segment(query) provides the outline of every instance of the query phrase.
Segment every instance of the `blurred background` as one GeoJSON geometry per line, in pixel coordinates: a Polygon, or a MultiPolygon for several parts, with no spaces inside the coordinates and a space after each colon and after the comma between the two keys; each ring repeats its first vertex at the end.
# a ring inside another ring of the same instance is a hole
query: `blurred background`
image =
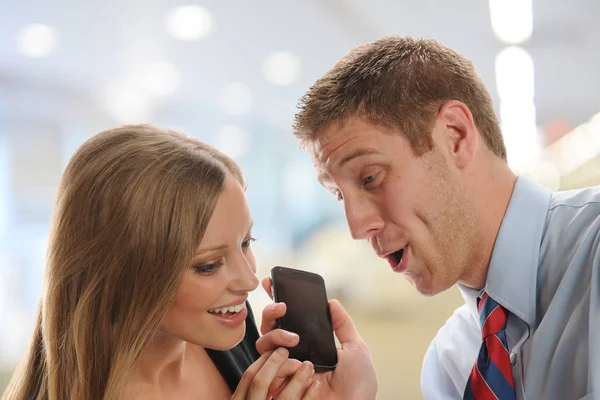
{"type": "MultiPolygon", "coordinates": [[[[392,274],[386,262],[375,257],[366,243],[353,242],[345,226],[342,207],[317,184],[307,155],[298,149],[290,128],[297,100],[312,83],[353,47],[391,33],[438,39],[472,59],[491,92],[502,123],[511,167],[555,190],[600,184],[600,24],[600,3],[595,0],[547,1],[515,0],[458,0],[450,2],[427,0],[374,0],[238,1],[126,0],[82,1],[0,0],[0,394],[28,344],[42,284],[47,236],[56,185],[70,156],[83,141],[100,130],[124,123],[149,122],[183,131],[218,147],[240,162],[249,180],[248,199],[255,221],[256,250],[260,276],[267,276],[272,265],[285,265],[319,272],[325,277],[330,297],[338,297],[350,311],[372,351],[380,379],[380,399],[420,399],[419,377],[422,358],[432,336],[463,300],[455,289],[433,298],[422,298],[401,276],[392,274]]],[[[270,300],[259,290],[250,297],[257,312],[270,300]]]]}

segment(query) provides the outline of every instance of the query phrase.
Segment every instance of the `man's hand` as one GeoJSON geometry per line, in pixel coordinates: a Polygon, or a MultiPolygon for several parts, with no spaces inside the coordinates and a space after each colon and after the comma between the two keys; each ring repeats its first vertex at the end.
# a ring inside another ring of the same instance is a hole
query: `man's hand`
{"type": "MultiPolygon", "coordinates": [[[[334,332],[342,347],[338,349],[338,363],[334,371],[316,373],[314,379],[321,383],[319,398],[327,399],[362,400],[375,399],[378,387],[377,379],[373,363],[367,346],[358,333],[352,320],[338,301],[330,299],[329,303],[332,319],[334,332]]],[[[286,307],[283,303],[269,305],[263,310],[261,328],[262,337],[257,341],[257,349],[261,354],[280,346],[293,347],[299,342],[298,336],[292,333],[275,328],[276,319],[285,315],[286,307]]],[[[272,299],[271,280],[268,276],[262,280],[262,286],[272,299]]],[[[277,392],[285,387],[286,381],[279,381],[277,392]]]]}

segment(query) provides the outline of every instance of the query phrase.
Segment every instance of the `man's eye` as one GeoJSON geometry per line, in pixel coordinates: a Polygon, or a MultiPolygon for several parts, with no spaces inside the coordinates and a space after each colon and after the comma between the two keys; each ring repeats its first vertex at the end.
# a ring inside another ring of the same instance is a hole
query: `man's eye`
{"type": "Polygon", "coordinates": [[[371,175],[362,179],[363,186],[364,185],[366,185],[374,181],[375,179],[375,175],[371,175]]]}

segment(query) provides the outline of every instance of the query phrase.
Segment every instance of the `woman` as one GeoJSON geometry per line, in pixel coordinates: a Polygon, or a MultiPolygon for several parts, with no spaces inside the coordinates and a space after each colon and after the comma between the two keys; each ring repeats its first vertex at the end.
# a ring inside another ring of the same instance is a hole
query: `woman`
{"type": "Polygon", "coordinates": [[[49,244],[46,278],[29,355],[4,394],[5,399],[121,399],[186,398],[230,399],[265,398],[270,390],[277,390],[282,398],[314,398],[318,386],[312,383],[313,366],[288,359],[285,349],[266,353],[259,359],[255,347],[258,334],[251,311],[246,301],[248,293],[257,287],[256,268],[251,248],[252,221],[244,196],[244,183],[240,169],[231,159],[213,148],[176,132],[145,125],[122,127],[102,132],[85,142],[71,158],[58,189],[49,244]],[[271,385],[278,379],[290,383],[282,390],[271,385]]]}

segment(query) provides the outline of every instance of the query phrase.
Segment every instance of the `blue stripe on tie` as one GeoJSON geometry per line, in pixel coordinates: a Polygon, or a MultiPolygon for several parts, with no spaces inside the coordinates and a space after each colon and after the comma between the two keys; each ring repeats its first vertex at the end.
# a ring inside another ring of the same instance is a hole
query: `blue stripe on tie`
{"type": "MultiPolygon", "coordinates": [[[[478,372],[470,372],[472,373],[481,374],[482,384],[486,384],[487,388],[477,386],[477,391],[478,395],[483,394],[478,391],[490,389],[499,400],[515,400],[516,396],[515,391],[509,382],[504,376],[489,355],[489,350],[484,337],[474,367],[478,372]]],[[[478,306],[481,305],[480,318],[480,324],[482,331],[486,331],[497,337],[501,342],[504,349],[497,349],[501,354],[494,354],[502,359],[502,362],[508,361],[508,349],[505,331],[508,316],[506,310],[488,296],[486,298],[483,304],[479,304],[480,299],[484,296],[485,291],[481,291],[478,300],[478,306]],[[494,332],[489,330],[491,322],[488,320],[490,316],[498,307],[503,315],[495,315],[498,319],[493,323],[494,332]],[[504,321],[503,326],[498,326],[499,321],[504,321]]],[[[463,400],[476,400],[470,373],[463,396],[463,400]]],[[[495,340],[495,338],[490,338],[490,340],[495,340]]]]}
{"type": "MultiPolygon", "coordinates": [[[[477,364],[480,368],[487,368],[487,363],[492,361],[489,356],[487,347],[484,342],[481,347],[478,355],[477,364]]],[[[494,335],[499,338],[503,345],[506,350],[508,348],[507,343],[505,335],[505,331],[500,331],[494,335]]],[[[508,349],[507,352],[508,354],[508,349]]]]}
{"type": "Polygon", "coordinates": [[[480,351],[478,355],[477,361],[477,365],[479,368],[481,372],[482,370],[487,369],[488,363],[492,362],[488,354],[488,350],[486,345],[485,344],[481,346],[480,351]]]}
{"type": "Polygon", "coordinates": [[[467,383],[463,397],[463,400],[476,400],[474,396],[472,388],[470,379],[468,379],[467,383]]]}
{"type": "Polygon", "coordinates": [[[495,308],[499,306],[499,304],[497,303],[492,299],[488,296],[484,303],[480,313],[479,315],[480,317],[480,327],[483,329],[484,324],[486,320],[491,313],[495,308]]]}
{"type": "Polygon", "coordinates": [[[495,334],[500,340],[507,352],[508,354],[508,349],[507,340],[505,334],[505,330],[503,330],[495,334]]]}
{"type": "Polygon", "coordinates": [[[506,400],[515,398],[515,392],[506,379],[502,373],[491,360],[487,369],[479,369],[488,385],[499,399],[506,400]]]}

